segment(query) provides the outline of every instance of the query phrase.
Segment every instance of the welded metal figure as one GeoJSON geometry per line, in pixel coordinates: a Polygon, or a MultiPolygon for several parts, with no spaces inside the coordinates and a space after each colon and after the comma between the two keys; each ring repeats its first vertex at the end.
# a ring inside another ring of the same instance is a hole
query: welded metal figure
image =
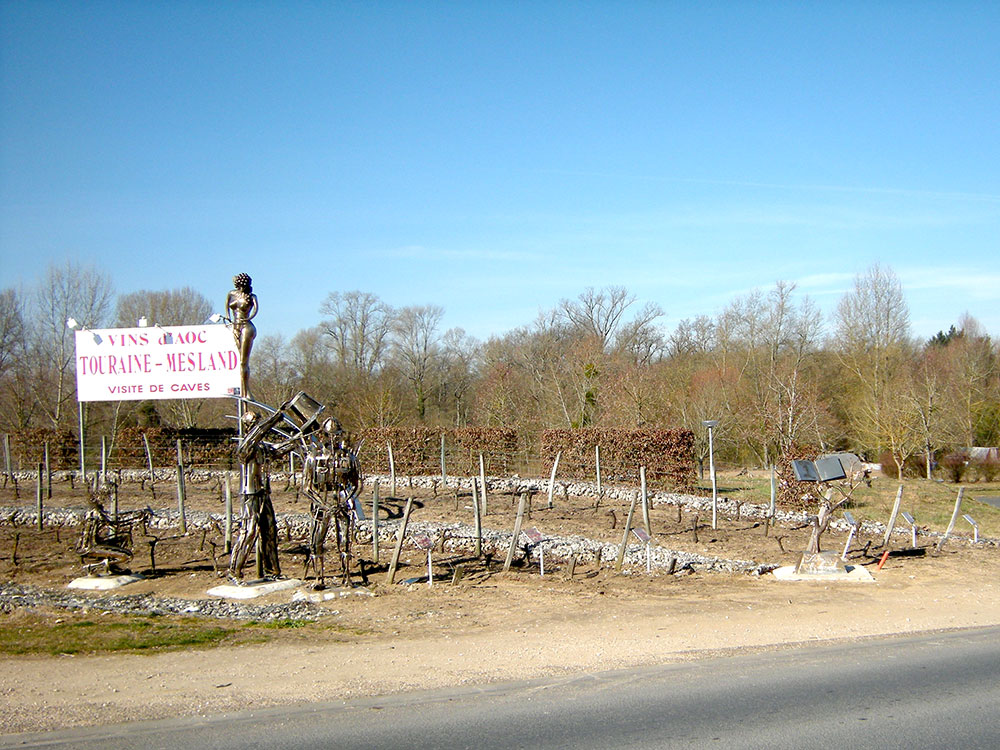
{"type": "Polygon", "coordinates": [[[288,453],[291,446],[273,444],[266,440],[272,429],[284,418],[280,410],[262,420],[256,412],[247,410],[242,419],[244,436],[240,441],[237,453],[241,466],[240,492],[242,503],[239,535],[233,547],[230,558],[229,573],[231,577],[239,579],[252,549],[256,552],[257,574],[259,578],[281,576],[277,544],[277,523],[270,495],[269,468],[272,461],[288,453]]]}
{"type": "Polygon", "coordinates": [[[346,435],[336,419],[330,417],[324,421],[317,440],[307,445],[303,474],[303,491],[310,499],[311,520],[309,552],[305,567],[305,574],[312,568],[317,578],[316,588],[325,587],[324,547],[331,520],[333,520],[344,585],[350,585],[351,545],[354,519],[357,513],[355,504],[363,486],[363,476],[357,454],[348,444],[346,435]]]}
{"type": "Polygon", "coordinates": [[[110,498],[112,487],[105,483],[93,494],[88,497],[90,506],[85,518],[77,550],[88,576],[101,568],[104,574],[120,573],[126,570],[125,566],[132,559],[134,552],[132,531],[136,525],[141,526],[144,535],[146,525],[153,512],[149,508],[112,514],[105,509],[105,504],[110,498]]]}
{"type": "Polygon", "coordinates": [[[243,512],[239,537],[233,549],[230,561],[230,575],[238,578],[252,549],[257,546],[258,572],[264,576],[280,576],[277,557],[277,528],[269,493],[268,471],[272,462],[291,453],[299,457],[303,470],[303,492],[310,498],[311,520],[306,572],[311,568],[316,571],[318,588],[324,585],[324,547],[332,519],[336,529],[343,579],[347,585],[350,581],[350,544],[356,510],[355,502],[364,486],[360,462],[336,419],[319,420],[325,408],[302,391],[275,410],[247,399],[241,399],[245,414],[238,454],[242,469],[241,492],[243,496],[243,512]],[[259,417],[253,409],[272,411],[266,418],[259,417]]]}

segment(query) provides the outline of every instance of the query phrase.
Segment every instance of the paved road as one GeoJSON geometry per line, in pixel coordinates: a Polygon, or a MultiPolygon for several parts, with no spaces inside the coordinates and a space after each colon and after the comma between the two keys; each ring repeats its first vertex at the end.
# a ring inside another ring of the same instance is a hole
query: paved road
{"type": "Polygon", "coordinates": [[[1000,740],[1000,628],[991,628],[714,658],[657,667],[406,695],[194,719],[185,719],[0,738],[0,747],[133,748],[148,750],[187,748],[296,750],[300,748],[377,748],[381,750],[425,748],[624,748],[718,747],[723,748],[904,748],[999,748],[1000,740]]]}

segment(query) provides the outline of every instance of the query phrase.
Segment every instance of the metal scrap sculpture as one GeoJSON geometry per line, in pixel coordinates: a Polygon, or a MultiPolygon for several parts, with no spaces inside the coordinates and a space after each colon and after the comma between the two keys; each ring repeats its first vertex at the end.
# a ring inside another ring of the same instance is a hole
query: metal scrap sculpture
{"type": "Polygon", "coordinates": [[[317,576],[317,588],[324,585],[324,549],[331,522],[335,525],[343,582],[350,584],[350,546],[353,522],[358,513],[356,501],[363,487],[363,475],[356,451],[350,443],[336,418],[321,419],[326,408],[301,391],[276,410],[243,398],[245,435],[239,442],[238,454],[242,467],[241,491],[243,502],[240,535],[233,548],[229,570],[231,577],[240,577],[251,549],[257,547],[258,573],[264,577],[280,576],[277,555],[277,529],[270,497],[268,475],[271,462],[295,453],[304,468],[302,490],[310,500],[311,519],[306,572],[312,567],[317,576]],[[254,409],[272,412],[262,419],[254,409]]]}
{"type": "Polygon", "coordinates": [[[145,533],[145,527],[152,513],[150,509],[135,510],[114,514],[107,511],[104,504],[110,497],[112,490],[111,484],[105,483],[93,494],[88,497],[90,506],[85,518],[77,550],[84,568],[88,575],[102,568],[105,574],[125,572],[124,565],[131,561],[134,553],[132,532],[135,526],[140,525],[145,533]]]}
{"type": "Polygon", "coordinates": [[[311,502],[311,521],[306,572],[312,567],[318,577],[317,587],[324,586],[324,546],[332,519],[335,525],[344,583],[350,584],[350,548],[353,518],[361,511],[355,504],[363,483],[360,463],[338,421],[334,418],[320,419],[326,408],[302,391],[275,410],[251,399],[249,359],[256,334],[253,319],[259,310],[250,275],[239,273],[233,279],[234,289],[227,294],[225,307],[238,352],[240,370],[239,411],[240,436],[237,452],[241,469],[240,493],[242,498],[240,532],[230,557],[229,576],[240,579],[251,550],[255,549],[258,578],[280,576],[277,542],[277,525],[270,494],[269,471],[273,462],[290,454],[297,454],[303,466],[303,490],[311,502]]]}

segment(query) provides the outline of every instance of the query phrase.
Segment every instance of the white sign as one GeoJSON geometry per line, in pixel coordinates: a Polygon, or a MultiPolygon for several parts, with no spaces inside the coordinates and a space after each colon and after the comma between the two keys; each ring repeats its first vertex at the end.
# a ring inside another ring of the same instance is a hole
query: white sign
{"type": "Polygon", "coordinates": [[[225,325],[202,325],[90,330],[76,330],[76,364],[78,401],[214,398],[225,397],[239,392],[240,378],[238,353],[231,329],[225,325]]]}

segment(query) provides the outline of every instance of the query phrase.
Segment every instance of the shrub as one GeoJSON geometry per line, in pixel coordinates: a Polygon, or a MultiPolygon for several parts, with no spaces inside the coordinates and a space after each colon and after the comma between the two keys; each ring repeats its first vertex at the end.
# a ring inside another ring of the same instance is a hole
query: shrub
{"type": "Polygon", "coordinates": [[[944,470],[949,478],[955,483],[961,482],[967,471],[969,466],[969,456],[967,452],[963,451],[954,451],[942,457],[939,464],[944,470]]]}
{"type": "Polygon", "coordinates": [[[975,471],[977,479],[987,482],[994,482],[1000,474],[1000,460],[994,457],[986,457],[986,458],[974,460],[971,464],[975,471]]]}

